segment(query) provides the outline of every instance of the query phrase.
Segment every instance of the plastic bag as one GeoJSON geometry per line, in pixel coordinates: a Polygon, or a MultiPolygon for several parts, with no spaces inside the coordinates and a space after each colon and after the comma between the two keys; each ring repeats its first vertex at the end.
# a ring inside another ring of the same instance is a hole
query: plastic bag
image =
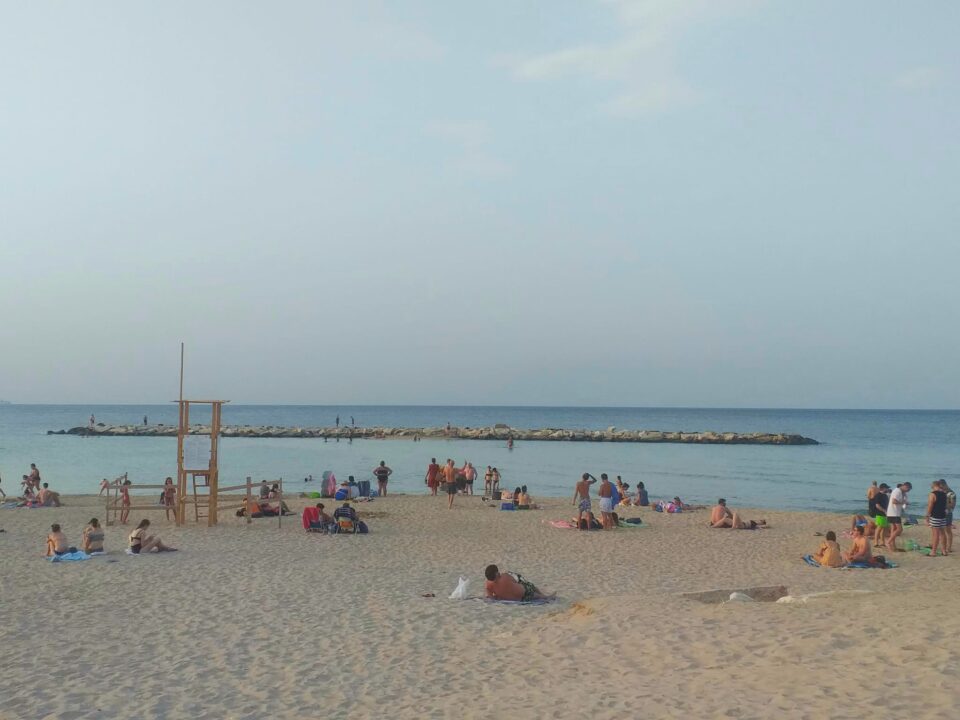
{"type": "Polygon", "coordinates": [[[459,579],[458,585],[454,591],[449,595],[450,599],[459,600],[467,599],[467,594],[470,580],[466,577],[462,576],[459,579]]]}

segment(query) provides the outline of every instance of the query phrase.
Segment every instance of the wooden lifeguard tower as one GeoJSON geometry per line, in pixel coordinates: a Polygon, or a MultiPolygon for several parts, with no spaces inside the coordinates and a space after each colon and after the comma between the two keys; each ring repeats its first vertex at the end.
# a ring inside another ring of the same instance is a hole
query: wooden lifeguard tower
{"type": "Polygon", "coordinates": [[[218,454],[221,423],[222,406],[229,401],[223,400],[186,400],[181,398],[178,402],[179,408],[179,420],[177,438],[177,525],[183,525],[186,520],[186,507],[188,503],[193,503],[196,522],[206,517],[208,526],[215,526],[217,522],[219,469],[218,464],[218,454]],[[208,432],[190,434],[190,411],[192,405],[209,405],[211,409],[211,418],[208,432]],[[209,455],[202,451],[205,443],[200,439],[205,436],[209,438],[209,455]],[[188,477],[192,484],[192,494],[188,497],[188,477]],[[201,513],[201,508],[205,508],[205,513],[201,513]]]}

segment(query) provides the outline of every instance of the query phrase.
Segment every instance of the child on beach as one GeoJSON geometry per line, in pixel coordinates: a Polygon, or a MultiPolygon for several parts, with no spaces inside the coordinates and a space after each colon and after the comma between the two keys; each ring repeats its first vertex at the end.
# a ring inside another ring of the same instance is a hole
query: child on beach
{"type": "Polygon", "coordinates": [[[171,477],[167,477],[164,483],[164,487],[162,493],[166,518],[169,522],[171,511],[174,515],[174,519],[176,519],[175,501],[177,489],[174,485],[171,477]]]}
{"type": "Polygon", "coordinates": [[[830,567],[841,567],[844,563],[841,554],[841,550],[836,538],[836,534],[832,531],[829,531],[817,552],[813,555],[813,559],[817,561],[821,566],[830,567]]]}
{"type": "Polygon", "coordinates": [[[120,524],[127,524],[130,506],[129,486],[131,485],[131,480],[125,479],[120,489],[121,502],[120,524]]]}

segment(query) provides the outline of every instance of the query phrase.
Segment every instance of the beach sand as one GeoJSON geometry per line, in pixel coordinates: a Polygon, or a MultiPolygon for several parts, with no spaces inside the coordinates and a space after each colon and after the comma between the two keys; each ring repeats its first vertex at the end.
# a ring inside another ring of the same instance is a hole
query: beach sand
{"type": "MultiPolygon", "coordinates": [[[[810,568],[800,558],[820,544],[813,532],[848,528],[849,516],[745,510],[745,517],[766,517],[772,529],[751,532],[707,529],[708,511],[669,516],[638,508],[623,514],[644,518],[643,529],[583,533],[552,528],[545,520],[572,517],[570,501],[547,500],[545,509],[510,513],[483,506],[479,497],[457,499],[453,512],[446,509],[446,498],[395,496],[359,506],[372,531],[366,536],[322,536],[303,533],[298,517],[256,520],[251,526],[228,514],[215,529],[193,525],[177,528],[163,520],[163,510],[131,515],[152,518],[152,531],[182,551],[134,558],[123,554],[127,529],[107,527],[107,556],[76,563],[50,563],[41,557],[49,524],[59,522],[73,545],[90,516],[103,517],[103,505],[94,497],[66,497],[64,508],[0,510],[0,626],[2,630],[1,718],[306,718],[313,717],[478,718],[671,717],[794,718],[905,717],[951,717],[959,699],[960,559],[898,553],[894,570],[835,570],[810,568]],[[461,574],[471,578],[471,595],[483,595],[483,568],[490,562],[521,573],[560,599],[547,606],[510,606],[447,599],[461,574]],[[792,595],[833,592],[802,604],[734,603],[713,606],[679,596],[682,592],[783,584],[792,595]]],[[[927,543],[929,530],[916,526],[904,534],[927,543]]]]}

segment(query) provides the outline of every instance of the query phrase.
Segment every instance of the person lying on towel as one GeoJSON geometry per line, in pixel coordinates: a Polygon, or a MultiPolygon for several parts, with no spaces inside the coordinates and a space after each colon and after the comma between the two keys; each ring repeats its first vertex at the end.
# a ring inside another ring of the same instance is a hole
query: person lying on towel
{"type": "Polygon", "coordinates": [[[536,600],[552,600],[556,594],[547,595],[542,592],[532,583],[526,580],[518,574],[515,579],[511,574],[503,574],[499,572],[497,565],[490,564],[486,567],[485,572],[486,581],[485,586],[486,598],[518,602],[528,602],[536,600]]]}

